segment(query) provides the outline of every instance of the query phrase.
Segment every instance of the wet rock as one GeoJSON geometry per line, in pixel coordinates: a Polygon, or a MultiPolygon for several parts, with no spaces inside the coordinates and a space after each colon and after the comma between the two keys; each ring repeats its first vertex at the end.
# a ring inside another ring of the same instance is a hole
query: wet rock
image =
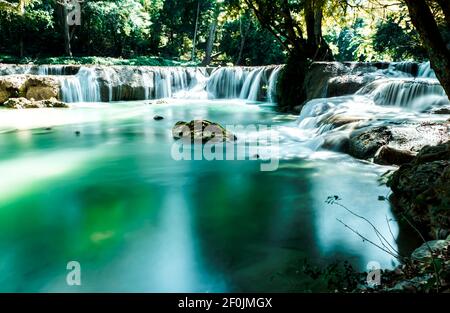
{"type": "Polygon", "coordinates": [[[156,121],[159,121],[164,119],[164,117],[162,116],[156,115],[152,118],[156,121]]]}
{"type": "MultiPolygon", "coordinates": [[[[414,153],[419,151],[427,145],[437,145],[450,140],[449,131],[449,126],[448,122],[425,122],[417,124],[412,123],[408,124],[394,124],[386,126],[357,129],[350,134],[349,154],[360,159],[373,159],[383,146],[399,150],[408,151],[414,153]]],[[[405,159],[400,161],[399,165],[404,163],[405,159]]],[[[408,160],[407,154],[402,156],[408,160]]],[[[383,152],[395,152],[393,151],[380,151],[383,152]]],[[[377,158],[381,162],[382,158],[377,158]]]]}
{"type": "Polygon", "coordinates": [[[425,243],[414,251],[411,256],[411,260],[422,262],[431,261],[432,257],[433,257],[432,252],[435,253],[441,253],[444,249],[448,249],[450,245],[450,240],[434,240],[425,243]]]}
{"type": "Polygon", "coordinates": [[[15,109],[21,109],[44,108],[67,108],[69,107],[66,103],[56,100],[58,99],[52,98],[47,100],[43,100],[37,101],[33,99],[31,100],[26,99],[26,98],[21,97],[19,98],[11,98],[4,103],[3,105],[8,108],[15,109]]]}
{"type": "Polygon", "coordinates": [[[442,108],[432,109],[430,113],[434,114],[438,114],[445,115],[450,114],[450,107],[440,107],[442,108]]]}
{"type": "Polygon", "coordinates": [[[333,128],[337,128],[348,124],[355,123],[365,120],[365,118],[356,116],[336,115],[334,115],[332,116],[326,120],[326,124],[330,124],[333,125],[333,128]]]}
{"type": "Polygon", "coordinates": [[[387,145],[380,147],[374,158],[374,163],[382,165],[400,165],[404,164],[409,163],[413,160],[416,154],[408,150],[404,150],[396,149],[387,145]]]}
{"type": "Polygon", "coordinates": [[[352,94],[375,79],[378,75],[368,75],[366,74],[374,73],[383,66],[374,63],[360,62],[348,62],[344,63],[336,62],[314,62],[309,68],[305,78],[305,84],[304,84],[307,100],[326,97],[327,96],[336,96],[352,94]]]}
{"type": "Polygon", "coordinates": [[[223,127],[216,123],[211,122],[207,120],[195,120],[188,122],[180,121],[176,123],[172,130],[173,138],[177,140],[181,139],[189,141],[193,143],[199,142],[204,143],[233,142],[237,140],[237,137],[223,127]]]}
{"type": "Polygon", "coordinates": [[[378,150],[383,146],[387,145],[393,138],[392,133],[388,127],[383,126],[370,129],[361,133],[356,133],[350,136],[349,149],[349,154],[356,158],[362,159],[366,159],[373,158],[378,150]]]}
{"type": "Polygon", "coordinates": [[[343,76],[334,77],[328,80],[327,97],[334,97],[354,94],[361,88],[375,80],[376,76],[362,75],[341,75],[343,76]]]}
{"type": "Polygon", "coordinates": [[[322,98],[326,96],[327,92],[328,82],[331,78],[346,74],[349,72],[349,68],[343,64],[338,62],[314,62],[310,67],[306,75],[304,84],[307,98],[307,100],[318,98],[322,98]]]}
{"type": "Polygon", "coordinates": [[[420,229],[424,231],[429,238],[439,238],[446,235],[450,229],[450,142],[431,147],[426,147],[422,149],[412,162],[401,166],[393,175],[388,184],[391,188],[393,192],[391,197],[391,201],[394,205],[394,210],[397,214],[405,216],[420,229]]]}

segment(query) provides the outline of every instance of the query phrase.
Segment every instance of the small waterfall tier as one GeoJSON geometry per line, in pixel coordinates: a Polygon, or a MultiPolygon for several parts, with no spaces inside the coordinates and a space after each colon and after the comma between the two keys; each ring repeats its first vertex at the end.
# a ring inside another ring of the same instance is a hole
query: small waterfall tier
{"type": "Polygon", "coordinates": [[[402,107],[418,108],[422,107],[424,103],[428,103],[431,101],[439,100],[446,97],[445,91],[436,79],[419,78],[413,79],[403,78],[395,79],[391,79],[385,79],[377,80],[367,85],[357,92],[358,95],[366,95],[372,98],[376,105],[388,105],[402,107]]]}
{"type": "Polygon", "coordinates": [[[276,81],[283,66],[239,67],[221,67],[217,68],[195,67],[174,67],[98,66],[34,65],[0,65],[0,75],[24,74],[35,75],[58,76],[61,83],[61,99],[66,102],[100,102],[146,100],[166,98],[203,99],[228,99],[235,98],[247,100],[251,102],[276,102],[276,81]]]}

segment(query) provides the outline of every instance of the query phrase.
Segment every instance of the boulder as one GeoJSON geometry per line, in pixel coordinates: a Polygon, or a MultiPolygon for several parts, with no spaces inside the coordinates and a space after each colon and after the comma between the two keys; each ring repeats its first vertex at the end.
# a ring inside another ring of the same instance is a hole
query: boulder
{"type": "Polygon", "coordinates": [[[307,100],[326,97],[327,94],[328,82],[331,78],[346,74],[350,71],[344,64],[337,62],[314,62],[310,67],[305,77],[305,83],[304,83],[307,100]]]}
{"type": "Polygon", "coordinates": [[[403,150],[394,148],[387,145],[384,145],[379,149],[374,158],[374,163],[382,165],[400,165],[404,164],[409,163],[414,159],[415,153],[411,151],[407,150],[403,150]]]}
{"type": "Polygon", "coordinates": [[[15,109],[21,109],[44,108],[67,108],[69,107],[66,103],[58,101],[58,100],[54,98],[43,100],[29,100],[25,98],[21,97],[22,98],[11,98],[4,103],[3,105],[8,108],[15,109]]]}
{"type": "Polygon", "coordinates": [[[401,162],[400,165],[407,162],[412,157],[407,154],[414,154],[428,145],[437,145],[450,140],[449,129],[449,122],[425,122],[421,123],[415,123],[395,124],[378,127],[373,127],[357,129],[350,134],[349,154],[360,159],[372,159],[378,154],[377,160],[382,164],[386,164],[394,154],[401,159],[391,161],[401,162]],[[389,146],[383,151],[379,150],[384,146],[389,146]],[[391,156],[387,156],[390,152],[391,156]],[[398,152],[403,151],[403,153],[398,152]]]}
{"type": "Polygon", "coordinates": [[[172,130],[173,138],[177,140],[181,139],[186,140],[192,143],[208,143],[229,142],[233,142],[237,140],[236,136],[218,124],[205,120],[195,120],[188,122],[180,121],[176,123],[172,130]]]}
{"type": "Polygon", "coordinates": [[[426,233],[431,238],[439,239],[448,235],[450,228],[450,142],[433,147],[425,147],[419,153],[410,163],[402,165],[393,175],[388,184],[391,188],[393,193],[390,199],[394,206],[394,211],[398,214],[406,216],[409,220],[426,233]]]}
{"type": "Polygon", "coordinates": [[[23,95],[23,86],[26,79],[26,76],[22,75],[10,75],[6,76],[0,76],[0,104],[4,103],[6,101],[10,98],[15,97],[19,97],[22,93],[23,95]]]}
{"type": "Polygon", "coordinates": [[[307,101],[318,98],[339,96],[351,94],[383,75],[377,71],[384,66],[375,63],[365,62],[348,62],[344,63],[336,62],[314,62],[309,68],[307,73],[306,73],[304,85],[307,101]]]}
{"type": "Polygon", "coordinates": [[[60,83],[59,79],[53,76],[30,76],[25,82],[24,88],[25,90],[25,97],[28,99],[40,100],[57,99],[59,98],[60,88],[60,83]]]}
{"type": "Polygon", "coordinates": [[[392,140],[393,136],[391,131],[388,127],[384,126],[370,129],[361,133],[356,132],[350,136],[349,149],[349,154],[356,158],[361,159],[366,159],[373,158],[378,150],[383,146],[387,145],[392,140]]]}
{"type": "Polygon", "coordinates": [[[334,77],[329,79],[328,84],[327,93],[327,97],[334,97],[354,94],[363,87],[368,84],[375,80],[376,76],[370,75],[341,75],[343,76],[334,77]]]}
{"type": "Polygon", "coordinates": [[[60,81],[57,77],[53,76],[18,75],[7,75],[5,76],[0,76],[0,104],[4,103],[10,98],[23,97],[30,100],[47,100],[52,98],[59,99],[60,97],[60,81]]]}
{"type": "Polygon", "coordinates": [[[423,244],[418,248],[411,254],[411,259],[415,261],[424,262],[426,262],[431,261],[433,256],[432,253],[441,253],[444,249],[448,249],[450,246],[450,240],[432,240],[434,241],[430,241],[423,244]]]}

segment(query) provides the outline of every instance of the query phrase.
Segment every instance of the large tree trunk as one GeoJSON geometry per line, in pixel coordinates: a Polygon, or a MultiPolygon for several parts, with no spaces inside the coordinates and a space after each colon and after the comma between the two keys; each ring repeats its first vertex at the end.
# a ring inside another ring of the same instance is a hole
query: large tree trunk
{"type": "Polygon", "coordinates": [[[235,65],[241,65],[242,59],[246,41],[247,34],[251,26],[251,21],[248,21],[247,25],[244,31],[242,23],[242,19],[241,17],[239,27],[240,35],[241,39],[240,44],[238,56],[235,62],[235,65]]]}
{"type": "Polygon", "coordinates": [[[450,93],[450,53],[439,30],[437,23],[430,8],[424,0],[405,0],[406,5],[407,4],[412,22],[417,30],[428,53],[432,67],[434,70],[438,79],[449,97],[450,93]]]}
{"type": "MultiPolygon", "coordinates": [[[[20,53],[20,58],[23,58],[25,53],[24,48],[24,31],[22,28],[22,31],[20,35],[20,42],[19,44],[20,48],[19,55],[20,53]]],[[[24,0],[20,0],[18,6],[19,13],[22,18],[22,22],[23,21],[23,17],[25,14],[25,2],[24,0]]],[[[22,24],[23,26],[23,23],[22,24]]]]}
{"type": "Polygon", "coordinates": [[[205,56],[202,63],[203,66],[207,66],[211,63],[212,59],[212,53],[214,45],[216,34],[220,9],[219,4],[216,4],[216,7],[214,13],[213,20],[210,26],[209,31],[206,47],[205,54],[205,56]]]}
{"type": "Polygon", "coordinates": [[[193,44],[191,56],[191,60],[194,61],[195,61],[196,49],[196,45],[198,28],[200,9],[200,0],[198,0],[197,3],[197,7],[195,23],[194,35],[193,40],[193,44]]]}
{"type": "Polygon", "coordinates": [[[62,6],[62,17],[63,21],[62,23],[64,34],[64,46],[65,54],[68,56],[72,57],[71,45],[71,41],[70,30],[68,22],[68,12],[67,8],[65,4],[61,4],[62,6]]]}
{"type": "Polygon", "coordinates": [[[323,9],[325,4],[325,0],[306,0],[304,9],[305,11],[305,18],[307,34],[308,38],[307,39],[308,51],[309,57],[314,61],[332,60],[333,58],[331,50],[326,42],[323,37],[322,30],[323,13],[323,9]]]}

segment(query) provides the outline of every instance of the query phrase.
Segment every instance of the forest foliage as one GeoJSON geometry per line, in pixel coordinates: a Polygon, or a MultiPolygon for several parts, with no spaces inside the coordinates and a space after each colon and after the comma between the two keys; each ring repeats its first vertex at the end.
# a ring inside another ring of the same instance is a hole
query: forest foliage
{"type": "MultiPolygon", "coordinates": [[[[65,36],[69,36],[70,54],[83,61],[92,60],[84,57],[101,57],[139,60],[136,64],[166,64],[158,59],[144,59],[151,56],[175,61],[209,64],[258,65],[286,63],[288,52],[269,30],[263,26],[248,5],[252,1],[232,0],[85,0],[81,4],[81,25],[71,26],[66,35],[61,0],[0,0],[0,54],[14,56],[3,60],[28,60],[48,58],[52,61],[68,54],[65,36]],[[24,10],[7,9],[6,2],[13,7],[24,2],[24,10]]],[[[335,58],[340,61],[401,60],[421,60],[426,58],[426,54],[404,8],[398,11],[374,9],[358,10],[351,6],[343,6],[342,0],[330,1],[323,10],[323,37],[328,44],[335,58]]],[[[292,6],[301,1],[288,1],[292,6]]],[[[301,18],[300,13],[293,10],[301,18]]]]}

